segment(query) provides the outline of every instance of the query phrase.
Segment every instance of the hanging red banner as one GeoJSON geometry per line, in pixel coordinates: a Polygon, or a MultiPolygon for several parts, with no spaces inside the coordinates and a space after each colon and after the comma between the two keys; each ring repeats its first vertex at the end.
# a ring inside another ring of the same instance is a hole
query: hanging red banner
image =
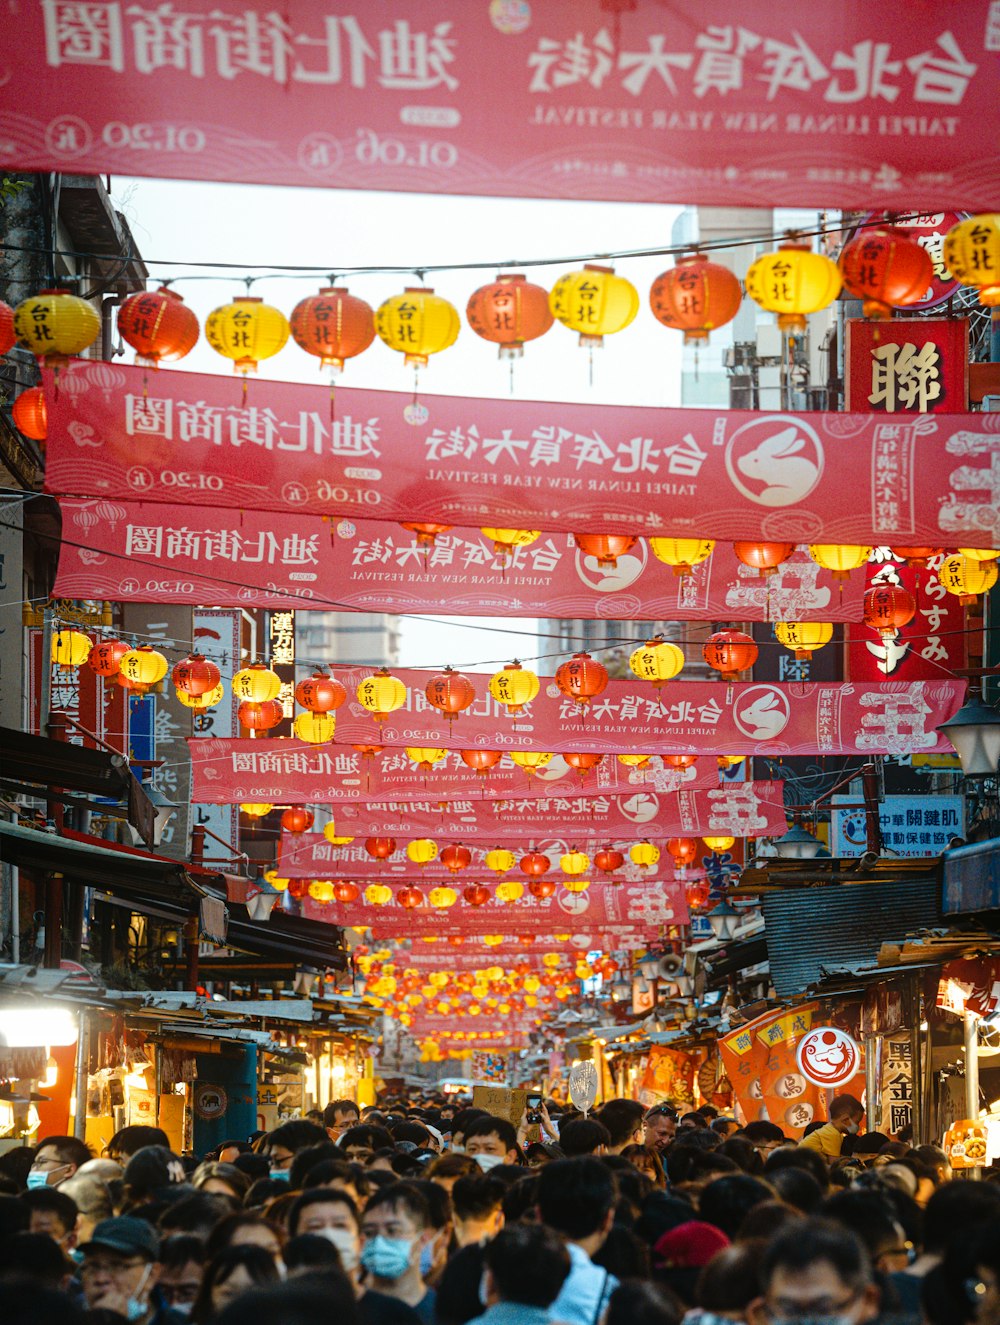
{"type": "Polygon", "coordinates": [[[341,188],[743,206],[992,206],[1000,190],[994,147],[1000,132],[993,77],[1000,22],[989,0],[917,8],[900,0],[843,9],[776,0],[748,7],[730,0],[676,0],[671,4],[579,6],[578,0],[494,0],[489,4],[444,4],[437,0],[386,0],[348,14],[326,13],[306,0],[288,0],[278,11],[264,3],[189,4],[183,13],[151,2],[36,0],[17,11],[18,58],[9,69],[0,161],[20,169],[341,188]]]}
{"type": "Polygon", "coordinates": [[[644,538],[609,568],[577,548],[571,535],[556,532],[515,550],[505,566],[495,554],[492,541],[476,529],[451,529],[427,549],[400,526],[376,521],[325,521],[315,516],[286,516],[278,523],[267,513],[187,506],[62,499],[63,531],[55,593],[65,597],[232,606],[399,613],[438,612],[445,600],[450,615],[541,616],[574,619],[860,621],[864,582],[859,575],[839,584],[801,548],[767,579],[737,560],[730,544],[719,544],[707,559],[680,577],[657,559],[644,538]],[[92,530],[100,527],[100,550],[94,549],[92,530]]]}
{"type": "MultiPolygon", "coordinates": [[[[413,428],[404,421],[405,394],[345,389],[338,393],[338,417],[330,420],[328,389],[281,382],[254,383],[252,404],[243,405],[239,385],[224,376],[161,372],[147,395],[143,369],[76,362],[61,378],[58,397],[50,390],[46,488],[56,495],[361,518],[446,522],[467,527],[485,524],[568,532],[608,531],[739,540],[775,538],[860,544],[933,542],[967,536],[979,547],[1000,536],[996,459],[1000,451],[1000,414],[902,416],[653,408],[433,397],[428,422],[413,428]]],[[[135,557],[148,555],[140,542],[132,544],[135,557]]]]}
{"type": "Polygon", "coordinates": [[[937,573],[942,557],[933,557],[928,567],[910,566],[897,560],[887,548],[877,551],[885,560],[867,567],[867,586],[885,583],[901,585],[915,597],[917,609],[914,619],[899,630],[896,639],[885,641],[870,631],[854,629],[849,633],[848,668],[851,681],[867,682],[889,677],[907,681],[939,678],[950,673],[959,672],[967,666],[965,613],[959,599],[942,586],[937,573]]]}
{"type": "Polygon", "coordinates": [[[471,804],[495,805],[549,798],[555,794],[574,801],[612,796],[662,796],[685,790],[718,788],[721,776],[714,757],[709,756],[682,770],[663,767],[657,758],[643,768],[628,768],[609,756],[583,777],[558,753],[531,778],[505,758],[485,775],[477,775],[455,749],[429,771],[418,770],[402,749],[387,749],[372,758],[342,746],[317,746],[294,740],[224,739],[189,741],[196,800],[225,804],[268,800],[278,787],[282,797],[296,803],[333,804],[338,818],[353,803],[367,807],[384,803],[429,811],[447,804],[452,813],[466,814],[471,804]]]}
{"type": "Polygon", "coordinates": [[[887,415],[921,413],[958,414],[968,409],[969,321],[965,317],[946,319],[914,318],[875,323],[862,319],[848,319],[846,342],[846,409],[887,415]]]}

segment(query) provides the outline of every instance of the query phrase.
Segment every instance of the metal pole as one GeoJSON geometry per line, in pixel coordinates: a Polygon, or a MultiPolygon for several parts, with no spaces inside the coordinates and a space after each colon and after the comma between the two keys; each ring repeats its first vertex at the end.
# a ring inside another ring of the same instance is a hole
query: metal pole
{"type": "Polygon", "coordinates": [[[51,607],[45,607],[43,614],[43,626],[41,672],[41,689],[39,711],[39,729],[42,736],[48,735],[48,726],[50,717],[52,686],[52,641],[54,630],[54,614],[51,607]]]}
{"type": "Polygon", "coordinates": [[[919,984],[916,977],[911,977],[909,984],[909,1015],[911,1055],[912,1095],[912,1125],[914,1137],[919,1137],[922,1143],[926,1139],[925,1130],[924,1084],[921,1067],[921,1034],[920,1030],[921,1014],[921,1004],[919,984]]]}
{"type": "MultiPolygon", "coordinates": [[[[963,1034],[965,1057],[965,1101],[966,1117],[971,1120],[979,1119],[980,1110],[979,1100],[978,1027],[978,1017],[967,1010],[964,1014],[963,1034]]],[[[974,1179],[981,1179],[981,1168],[971,1168],[968,1175],[974,1179]]]]}
{"type": "Polygon", "coordinates": [[[880,1131],[882,1122],[881,1093],[879,1088],[877,1048],[878,1040],[875,1034],[864,1036],[865,1062],[866,1125],[867,1131],[880,1131]]]}
{"type": "Polygon", "coordinates": [[[89,1060],[88,1044],[89,1038],[89,1025],[87,1011],[81,1008],[79,1014],[78,1037],[75,1060],[75,1079],[74,1084],[75,1096],[74,1135],[77,1139],[86,1140],[86,1117],[88,1088],[87,1071],[89,1060]]]}
{"type": "Polygon", "coordinates": [[[20,964],[20,908],[19,885],[19,866],[13,865],[10,872],[11,882],[11,899],[10,903],[11,929],[11,962],[15,965],[20,964]]]}

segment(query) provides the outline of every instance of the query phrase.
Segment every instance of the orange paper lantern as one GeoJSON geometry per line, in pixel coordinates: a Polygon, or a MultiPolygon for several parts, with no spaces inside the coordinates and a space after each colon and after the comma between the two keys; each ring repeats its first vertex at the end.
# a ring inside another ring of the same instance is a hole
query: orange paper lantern
{"type": "Polygon", "coordinates": [[[554,319],[550,310],[548,293],[544,288],[529,282],[522,273],[500,273],[495,281],[476,290],[467,303],[466,316],[471,329],[483,339],[498,344],[500,359],[513,359],[522,356],[524,344],[545,334],[552,327],[554,319]]]}
{"type": "Polygon", "coordinates": [[[47,408],[44,389],[39,386],[26,389],[17,396],[12,407],[12,416],[14,424],[23,435],[34,441],[44,441],[47,437],[47,408]]]}
{"type": "Polygon", "coordinates": [[[374,313],[371,306],[342,287],[324,287],[318,294],[306,297],[297,304],[291,315],[289,324],[292,337],[300,348],[319,359],[321,365],[335,375],[342,372],[346,360],[357,356],[371,345],[375,337],[374,313]]]}
{"type": "Polygon", "coordinates": [[[684,332],[684,345],[708,340],[709,332],[731,322],[739,310],[742,300],[742,291],[739,280],[729,269],[698,254],[679,259],[675,266],[657,277],[650,290],[650,307],[657,320],[667,327],[684,332]]]}
{"type": "Polygon", "coordinates": [[[169,288],[162,287],[158,290],[135,293],[123,301],[117,312],[117,326],[122,337],[136,352],[136,363],[157,369],[161,363],[178,361],[189,353],[199,338],[199,325],[197,317],[185,304],[181,296],[169,288]]]}

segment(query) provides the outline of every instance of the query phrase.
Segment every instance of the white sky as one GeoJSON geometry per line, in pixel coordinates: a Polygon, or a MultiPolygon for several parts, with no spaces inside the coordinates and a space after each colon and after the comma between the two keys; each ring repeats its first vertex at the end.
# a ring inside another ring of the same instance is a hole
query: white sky
{"type": "MultiPolygon", "coordinates": [[[[502,261],[506,270],[519,269],[511,259],[558,259],[528,277],[547,288],[574,264],[561,259],[615,250],[668,246],[677,206],[497,199],[194,183],[120,178],[111,180],[114,203],[126,215],[153,277],[169,277],[203,323],[210,310],[245,292],[242,268],[222,279],[179,279],[199,269],[157,266],[155,260],[321,266],[329,273],[351,266],[423,266],[437,263],[502,261]]],[[[670,262],[667,258],[621,260],[615,266],[638,287],[642,306],[633,324],[594,356],[594,385],[588,384],[588,357],[571,333],[557,323],[545,337],[529,346],[514,371],[515,398],[658,406],[679,404],[681,336],[657,324],[648,307],[648,286],[670,262]]],[[[426,283],[454,303],[464,317],[458,341],[421,372],[420,395],[433,414],[432,393],[510,399],[508,368],[497,360],[496,347],[478,338],[465,323],[463,310],[472,291],[495,276],[493,269],[428,274],[426,283]]],[[[522,635],[509,635],[495,619],[465,619],[466,626],[403,619],[400,663],[425,666],[436,658],[460,666],[536,651],[522,635]],[[492,627],[490,635],[466,628],[470,620],[492,627]]],[[[377,341],[345,369],[342,385],[411,392],[412,374],[400,356],[377,341]]],[[[290,343],[262,367],[260,377],[314,383],[323,381],[318,362],[290,343]]],[[[327,283],[310,279],[270,279],[256,283],[252,291],[289,314],[297,301],[327,283]]],[[[361,276],[339,281],[374,306],[417,280],[410,274],[361,276]]],[[[230,374],[232,369],[202,340],[178,367],[186,371],[230,374]]],[[[533,630],[534,622],[517,621],[511,628],[533,630]]]]}

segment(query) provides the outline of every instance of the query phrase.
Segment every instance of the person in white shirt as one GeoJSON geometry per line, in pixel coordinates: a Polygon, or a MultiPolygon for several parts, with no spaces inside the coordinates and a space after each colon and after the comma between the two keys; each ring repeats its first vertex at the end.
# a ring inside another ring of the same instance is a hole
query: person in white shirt
{"type": "Polygon", "coordinates": [[[570,1325],[597,1325],[618,1282],[614,1276],[592,1262],[591,1258],[602,1246],[613,1223],[617,1193],[613,1174],[600,1160],[586,1156],[551,1162],[539,1170],[538,1191],[538,1211],[541,1221],[562,1236],[570,1256],[570,1272],[550,1310],[552,1319],[570,1325]]]}

